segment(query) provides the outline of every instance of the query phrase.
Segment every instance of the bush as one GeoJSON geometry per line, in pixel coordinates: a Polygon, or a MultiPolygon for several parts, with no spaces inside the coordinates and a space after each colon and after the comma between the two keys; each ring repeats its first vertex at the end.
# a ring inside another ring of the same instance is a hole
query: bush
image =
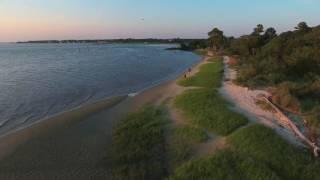
{"type": "Polygon", "coordinates": [[[281,83],[276,89],[272,97],[272,101],[278,105],[285,108],[293,111],[298,112],[300,111],[300,103],[296,97],[292,94],[290,84],[288,83],[281,83]]]}

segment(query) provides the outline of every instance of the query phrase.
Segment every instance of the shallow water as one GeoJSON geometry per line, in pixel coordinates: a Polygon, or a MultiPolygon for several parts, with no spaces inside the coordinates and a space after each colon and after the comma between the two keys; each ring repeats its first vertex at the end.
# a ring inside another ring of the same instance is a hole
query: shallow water
{"type": "Polygon", "coordinates": [[[0,44],[0,136],[13,130],[27,126],[40,120],[58,113],[72,109],[85,104],[90,103],[113,96],[127,94],[137,92],[177,76],[186,69],[199,61],[199,56],[189,52],[175,51],[170,51],[164,50],[172,45],[119,44],[107,45],[85,44],[0,44]]]}

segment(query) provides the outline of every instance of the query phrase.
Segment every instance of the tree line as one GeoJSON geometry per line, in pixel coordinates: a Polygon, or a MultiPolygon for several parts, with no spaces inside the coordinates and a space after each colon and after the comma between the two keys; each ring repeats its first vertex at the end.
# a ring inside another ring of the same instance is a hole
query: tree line
{"type": "Polygon", "coordinates": [[[312,130],[312,132],[320,134],[320,26],[313,27],[309,27],[306,22],[300,22],[293,31],[289,31],[278,34],[273,27],[266,28],[261,24],[257,25],[250,34],[242,36],[238,38],[230,37],[225,36],[222,30],[215,28],[208,33],[209,39],[195,42],[187,44],[189,49],[194,49],[205,48],[225,53],[229,55],[236,55],[239,57],[237,66],[238,76],[236,82],[240,84],[253,88],[261,88],[272,87],[273,91],[273,101],[277,104],[285,109],[299,114],[303,114],[307,124],[312,130]]]}

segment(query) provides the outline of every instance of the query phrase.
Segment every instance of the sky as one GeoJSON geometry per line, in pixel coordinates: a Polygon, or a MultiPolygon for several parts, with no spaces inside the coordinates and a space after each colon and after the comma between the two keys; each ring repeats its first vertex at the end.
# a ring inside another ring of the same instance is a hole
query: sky
{"type": "Polygon", "coordinates": [[[29,40],[68,39],[100,39],[123,38],[205,38],[210,30],[215,27],[222,29],[227,36],[238,36],[252,32],[253,27],[258,24],[262,24],[266,27],[272,27],[276,28],[278,32],[281,32],[293,29],[298,22],[305,21],[311,26],[320,25],[320,0],[0,0],[0,42],[24,41],[29,40]]]}

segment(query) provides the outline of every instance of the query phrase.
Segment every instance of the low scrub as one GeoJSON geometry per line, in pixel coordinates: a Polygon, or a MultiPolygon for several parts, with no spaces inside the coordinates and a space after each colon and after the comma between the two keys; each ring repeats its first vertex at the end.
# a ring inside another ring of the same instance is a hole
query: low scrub
{"type": "Polygon", "coordinates": [[[190,141],[194,143],[198,143],[205,142],[207,139],[208,141],[208,136],[206,132],[200,128],[195,127],[188,125],[185,126],[176,128],[175,130],[175,134],[181,138],[179,139],[184,139],[190,141]]]}
{"type": "Polygon", "coordinates": [[[260,162],[265,164],[276,172],[283,179],[316,179],[320,177],[320,163],[316,160],[314,160],[310,153],[307,153],[300,149],[290,144],[285,140],[278,135],[272,130],[264,126],[260,125],[252,125],[252,126],[242,129],[236,132],[229,137],[228,141],[232,146],[235,152],[239,153],[243,156],[249,156],[255,159],[260,162]]]}
{"type": "Polygon", "coordinates": [[[226,179],[253,180],[259,179],[274,180],[278,179],[299,180],[317,180],[320,176],[320,163],[309,154],[305,152],[301,149],[295,146],[290,144],[278,135],[273,130],[261,125],[252,125],[236,132],[227,138],[229,148],[216,153],[215,155],[189,161],[178,168],[176,170],[170,179],[174,180],[193,179],[211,179],[222,180],[226,179]]]}
{"type": "Polygon", "coordinates": [[[171,133],[169,137],[169,157],[168,155],[169,163],[171,168],[169,169],[174,169],[191,158],[194,152],[194,147],[198,144],[204,142],[208,140],[208,136],[206,132],[205,132],[201,129],[193,126],[187,125],[185,125],[185,126],[172,129],[171,133]]]}
{"type": "Polygon", "coordinates": [[[242,157],[235,153],[227,150],[216,153],[214,156],[190,161],[186,163],[177,169],[172,177],[168,179],[175,180],[195,179],[226,180],[254,180],[258,179],[263,180],[276,180],[280,179],[275,172],[264,164],[258,162],[251,158],[247,157],[242,157]]]}
{"type": "Polygon", "coordinates": [[[195,75],[191,77],[178,81],[178,84],[182,86],[191,87],[189,86],[199,87],[216,88],[220,87],[221,83],[221,80],[223,76],[223,63],[221,59],[219,58],[214,59],[216,60],[212,60],[212,63],[205,64],[200,67],[200,71],[195,75]]]}
{"type": "Polygon", "coordinates": [[[185,92],[181,95],[177,97],[175,101],[175,105],[184,112],[192,124],[205,128],[216,133],[220,135],[227,135],[243,125],[247,124],[248,120],[240,114],[233,111],[229,108],[230,105],[218,94],[217,90],[211,89],[193,89],[185,92]]]}
{"type": "Polygon", "coordinates": [[[166,169],[164,160],[165,152],[165,145],[164,128],[167,121],[164,111],[160,109],[152,107],[147,107],[136,113],[131,114],[114,127],[113,136],[113,179],[162,179],[166,173],[166,169]]]}

